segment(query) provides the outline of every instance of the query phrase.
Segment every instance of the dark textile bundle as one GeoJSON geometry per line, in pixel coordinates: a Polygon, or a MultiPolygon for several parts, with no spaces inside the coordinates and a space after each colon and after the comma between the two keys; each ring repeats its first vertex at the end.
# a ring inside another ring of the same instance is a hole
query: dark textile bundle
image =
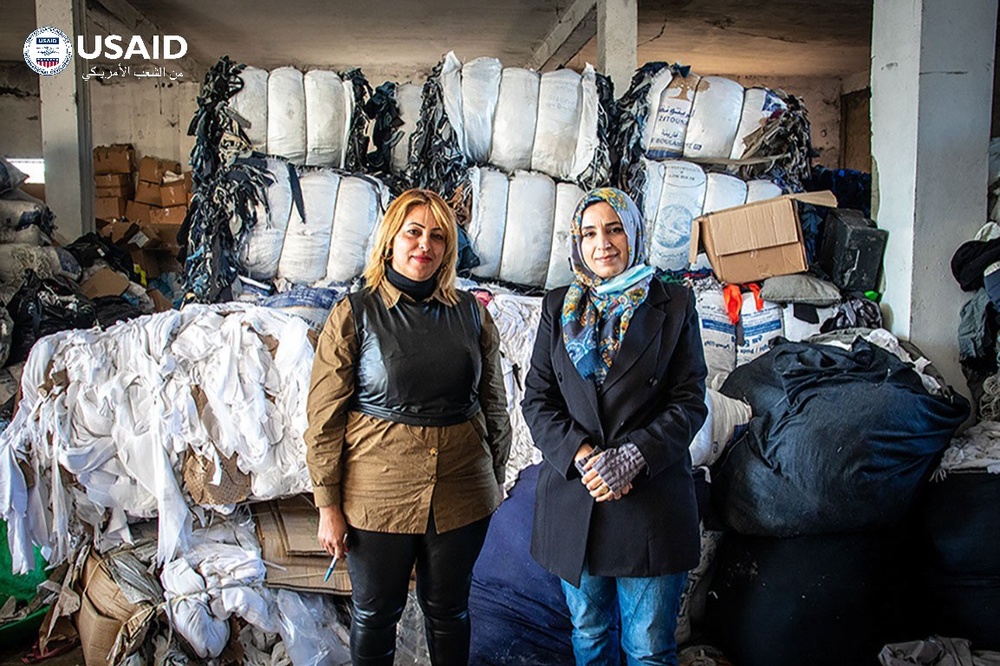
{"type": "Polygon", "coordinates": [[[837,199],[839,208],[848,208],[862,211],[866,217],[871,217],[871,174],[851,169],[829,169],[818,165],[813,168],[810,178],[802,183],[806,191],[818,191],[829,190],[833,192],[837,199]]]}
{"type": "Polygon", "coordinates": [[[366,99],[372,93],[370,85],[359,68],[354,68],[339,75],[342,80],[351,82],[354,95],[354,111],[352,115],[348,138],[344,167],[347,171],[356,172],[366,172],[368,140],[366,134],[367,117],[365,113],[366,99]]]}
{"type": "Polygon", "coordinates": [[[250,142],[238,121],[228,110],[228,100],[241,90],[244,84],[239,75],[246,66],[234,62],[224,55],[207,73],[197,100],[198,108],[188,128],[188,135],[196,137],[191,156],[193,187],[195,191],[210,180],[228,161],[227,156],[249,152],[250,142]]]}
{"type": "Polygon", "coordinates": [[[98,261],[105,261],[112,269],[125,275],[133,282],[139,282],[139,276],[134,273],[134,261],[128,251],[112,244],[105,238],[93,232],[91,232],[80,237],[65,248],[77,261],[82,269],[90,268],[98,261]]]}
{"type": "Polygon", "coordinates": [[[59,331],[78,328],[90,328],[97,323],[96,313],[93,303],[81,293],[74,283],[61,277],[42,280],[29,268],[25,273],[24,282],[8,304],[8,310],[14,322],[14,327],[8,364],[23,362],[27,358],[33,345],[39,338],[59,331]]]}
{"type": "MultiPolygon", "coordinates": [[[[190,208],[179,235],[188,242],[181,248],[185,261],[183,280],[186,301],[209,303],[231,300],[231,286],[240,271],[238,252],[246,232],[257,223],[257,206],[262,204],[267,211],[267,187],[273,182],[268,173],[265,160],[259,157],[237,158],[232,166],[210,175],[210,179],[194,192],[190,208]]],[[[301,211],[301,192],[298,204],[301,211]]]]}
{"type": "Polygon", "coordinates": [[[800,192],[804,190],[803,181],[809,179],[812,171],[811,159],[817,155],[811,144],[810,127],[807,110],[803,100],[775,89],[774,93],[784,101],[787,107],[783,113],[774,116],[761,128],[747,137],[747,147],[741,160],[735,162],[737,175],[744,180],[768,179],[779,185],[784,192],[800,192]]]}
{"type": "Polygon", "coordinates": [[[610,140],[610,149],[615,161],[616,167],[612,175],[615,185],[627,192],[632,196],[640,210],[643,210],[642,193],[645,189],[645,172],[641,167],[641,159],[644,153],[642,143],[649,112],[647,98],[653,78],[664,68],[669,67],[675,75],[687,76],[691,68],[664,62],[650,62],[639,68],[633,77],[629,90],[616,102],[614,128],[610,140]]]}
{"type": "Polygon", "coordinates": [[[440,80],[444,59],[435,66],[424,85],[421,113],[411,140],[410,162],[406,172],[406,178],[410,186],[430,189],[449,199],[464,180],[468,165],[466,158],[462,152],[458,137],[448,118],[445,108],[443,92],[440,80]]]}
{"type": "Polygon", "coordinates": [[[376,88],[366,103],[364,110],[367,117],[373,121],[372,136],[373,150],[368,153],[367,162],[370,172],[383,174],[393,192],[397,194],[407,188],[404,179],[392,175],[391,163],[393,147],[403,139],[401,113],[395,94],[398,87],[396,83],[388,81],[376,88]]]}
{"type": "Polygon", "coordinates": [[[724,395],[750,403],[754,416],[745,435],[728,449],[713,473],[714,498],[727,524],[740,533],[767,536],[789,536],[863,530],[892,524],[906,513],[927,475],[969,413],[969,403],[959,395],[935,397],[926,391],[917,372],[890,353],[859,338],[848,351],[830,345],[783,342],[750,363],[734,370],[721,389],[724,395]]]}

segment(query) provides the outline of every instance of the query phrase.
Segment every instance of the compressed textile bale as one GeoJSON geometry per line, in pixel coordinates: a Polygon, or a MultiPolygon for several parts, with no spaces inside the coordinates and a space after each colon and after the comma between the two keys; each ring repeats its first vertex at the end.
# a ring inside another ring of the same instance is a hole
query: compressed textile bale
{"type": "Polygon", "coordinates": [[[311,70],[304,75],[304,83],[306,110],[307,142],[306,165],[343,167],[351,118],[352,102],[352,95],[335,72],[322,70],[311,70]]]}
{"type": "Polygon", "coordinates": [[[538,110],[540,82],[540,75],[536,72],[520,68],[505,68],[502,73],[499,90],[499,95],[495,113],[490,158],[490,163],[508,171],[530,168],[538,110]]]}
{"type": "Polygon", "coordinates": [[[696,89],[701,79],[699,75],[691,74],[686,77],[672,74],[670,68],[664,67],[653,79],[647,98],[649,113],[643,139],[643,146],[649,158],[659,160],[680,157],[684,154],[685,139],[691,115],[696,89]]]}
{"type": "Polygon", "coordinates": [[[258,222],[248,233],[242,256],[242,263],[248,276],[257,280],[271,281],[276,275],[293,203],[288,163],[275,158],[267,158],[267,169],[273,181],[268,187],[267,196],[269,212],[262,204],[257,207],[258,222]]]}
{"type": "Polygon", "coordinates": [[[463,154],[467,154],[463,118],[463,108],[461,74],[462,64],[452,51],[445,56],[442,66],[440,81],[445,112],[458,140],[460,148],[463,154]]]}
{"type": "Polygon", "coordinates": [[[249,122],[249,126],[244,128],[254,150],[267,153],[268,119],[268,71],[253,67],[246,67],[240,75],[244,83],[243,89],[229,100],[229,107],[249,122]]]}
{"type": "Polygon", "coordinates": [[[688,259],[692,221],[702,214],[707,186],[706,174],[700,167],[692,163],[676,160],[653,162],[642,158],[647,171],[647,188],[652,181],[654,191],[658,183],[660,191],[656,208],[652,209],[652,201],[645,202],[643,207],[652,212],[652,217],[647,217],[649,263],[664,270],[683,270],[688,264],[688,259]]]}
{"type": "Polygon", "coordinates": [[[503,280],[521,285],[542,286],[546,279],[552,239],[552,226],[555,209],[556,184],[544,174],[518,171],[511,180],[508,191],[507,218],[499,278],[503,280]]]}
{"type": "Polygon", "coordinates": [[[746,204],[778,197],[782,195],[781,187],[768,180],[752,180],[747,182],[747,191],[746,204]]]}
{"type": "Polygon", "coordinates": [[[325,278],[327,282],[346,282],[361,273],[365,264],[370,239],[374,237],[374,232],[380,218],[380,191],[373,181],[359,177],[343,177],[338,191],[325,278]]]}
{"type": "Polygon", "coordinates": [[[403,124],[399,129],[402,133],[401,137],[392,148],[392,161],[391,165],[394,172],[401,172],[406,168],[409,154],[409,140],[415,129],[420,116],[422,101],[422,85],[408,83],[397,86],[395,95],[403,124]]]}
{"type": "Polygon", "coordinates": [[[735,326],[730,322],[721,287],[696,292],[696,307],[699,317],[703,350],[708,370],[705,386],[715,389],[719,388],[736,366],[736,345],[735,326]]]}
{"type": "Polygon", "coordinates": [[[306,129],[306,113],[304,79],[302,72],[292,67],[282,67],[272,71],[268,79],[267,150],[270,154],[283,156],[295,164],[303,164],[305,157],[307,144],[306,129]]]}
{"type": "Polygon", "coordinates": [[[684,156],[690,158],[729,158],[742,113],[744,97],[744,89],[739,83],[722,77],[714,76],[705,76],[698,82],[690,118],[685,137],[684,156]]]}
{"type": "Polygon", "coordinates": [[[598,132],[599,100],[597,89],[596,73],[593,67],[588,64],[581,75],[580,80],[580,112],[579,127],[574,164],[569,175],[574,179],[583,175],[594,160],[594,155],[600,143],[598,132]]]}
{"type": "Polygon", "coordinates": [[[488,161],[493,130],[493,120],[499,95],[499,88],[503,66],[497,58],[479,57],[463,65],[461,78],[463,122],[467,156],[472,162],[481,163],[488,161]]]}
{"type": "Polygon", "coordinates": [[[296,209],[292,206],[278,268],[278,276],[294,284],[310,284],[325,277],[335,209],[341,177],[330,170],[319,170],[301,176],[300,180],[306,220],[301,220],[296,209]]]}
{"type": "Polygon", "coordinates": [[[568,68],[542,74],[539,89],[538,114],[532,151],[531,168],[556,178],[569,179],[572,174],[580,129],[581,101],[580,75],[568,68]]]}
{"type": "Polygon", "coordinates": [[[707,186],[703,214],[707,214],[716,211],[742,205],[746,202],[747,184],[742,180],[733,176],[719,173],[708,173],[707,178],[707,186]]]}
{"type": "Polygon", "coordinates": [[[480,265],[472,269],[472,274],[489,280],[499,277],[506,225],[509,179],[502,173],[496,170],[475,167],[469,171],[473,195],[473,210],[468,232],[473,247],[480,260],[480,265]]]}
{"type": "Polygon", "coordinates": [[[784,336],[782,310],[779,305],[765,301],[761,310],[757,310],[755,299],[752,294],[748,293],[743,296],[741,311],[741,321],[743,328],[743,341],[736,349],[736,367],[746,364],[769,350],[771,341],[778,337],[784,336]]]}
{"type": "Polygon", "coordinates": [[[552,243],[545,286],[547,290],[570,284],[574,280],[574,275],[571,269],[570,258],[572,237],[571,230],[572,219],[576,206],[586,193],[573,183],[558,183],[556,189],[556,201],[554,210],[552,243]]]}
{"type": "Polygon", "coordinates": [[[773,92],[764,88],[749,88],[745,92],[743,105],[739,124],[730,155],[730,159],[741,159],[746,147],[745,140],[748,136],[759,129],[776,113],[781,113],[788,108],[785,103],[773,92]]]}

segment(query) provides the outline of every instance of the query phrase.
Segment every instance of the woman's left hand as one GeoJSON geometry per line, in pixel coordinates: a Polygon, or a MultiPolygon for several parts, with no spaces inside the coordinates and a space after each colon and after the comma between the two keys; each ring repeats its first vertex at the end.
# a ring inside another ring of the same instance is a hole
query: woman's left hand
{"type": "Polygon", "coordinates": [[[629,493],[632,487],[631,483],[627,484],[619,493],[614,493],[599,475],[596,470],[592,469],[594,462],[604,454],[602,452],[587,462],[586,467],[588,471],[581,479],[591,496],[598,502],[602,502],[620,499],[620,498],[629,493]]]}

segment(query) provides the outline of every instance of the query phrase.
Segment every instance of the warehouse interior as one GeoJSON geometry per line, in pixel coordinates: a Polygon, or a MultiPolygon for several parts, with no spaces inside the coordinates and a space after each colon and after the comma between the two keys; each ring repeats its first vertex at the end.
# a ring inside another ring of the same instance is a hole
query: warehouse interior
{"type": "MultiPolygon", "coordinates": [[[[870,194],[864,211],[875,227],[886,232],[877,283],[860,290],[872,293],[881,325],[869,327],[858,309],[846,318],[851,322],[833,328],[867,327],[885,331],[906,348],[921,374],[932,363],[937,383],[948,389],[949,400],[972,403],[971,411],[938,412],[926,421],[911,415],[912,428],[961,443],[962,451],[941,448],[924,454],[929,467],[886,475],[896,479],[915,474],[922,490],[932,475],[943,480],[945,472],[935,472],[938,463],[959,470],[980,472],[973,483],[978,495],[952,488],[940,493],[972,515],[960,536],[957,527],[950,537],[963,540],[968,558],[940,556],[940,561],[959,562],[948,580],[965,594],[965,604],[936,625],[928,620],[910,626],[902,618],[907,602],[896,598],[874,609],[868,602],[872,598],[893,596],[885,593],[888,567],[864,569],[861,564],[899,555],[895,549],[915,549],[920,542],[913,512],[894,514],[888,507],[864,530],[840,527],[811,532],[792,529],[774,531],[774,538],[795,535],[801,548],[763,551],[759,541],[773,537],[764,528],[740,530],[740,517],[722,518],[725,528],[741,532],[740,552],[732,544],[722,560],[735,572],[748,565],[766,588],[766,577],[788,569],[790,560],[810,559],[830,573],[797,579],[804,602],[795,605],[795,620],[775,627],[770,614],[780,615],[795,598],[790,587],[782,595],[752,597],[743,587],[742,607],[718,605],[719,585],[739,577],[734,573],[727,579],[707,562],[692,582],[705,579],[705,597],[691,597],[689,637],[705,637],[703,645],[695,641],[680,663],[701,666],[812,663],[841,663],[852,647],[838,653],[830,634],[891,620],[877,636],[880,645],[922,640],[923,661],[890,661],[885,648],[881,654],[865,653],[866,663],[894,666],[905,663],[978,665],[1000,663],[1000,643],[1000,625],[983,622],[982,617],[1000,617],[1000,562],[995,555],[981,554],[997,543],[995,533],[977,544],[973,532],[986,535],[999,526],[998,517],[986,517],[986,502],[1000,501],[1000,429],[992,425],[999,418],[988,399],[996,385],[996,310],[989,310],[990,267],[977,265],[978,293],[970,299],[971,288],[959,277],[961,266],[959,249],[972,243],[993,244],[1000,234],[985,230],[994,217],[1000,150],[991,144],[991,138],[1000,134],[1000,97],[996,93],[998,3],[994,0],[971,0],[958,8],[924,0],[623,0],[416,0],[373,0],[355,4],[306,0],[236,2],[229,0],[207,3],[194,0],[6,0],[0,40],[0,157],[43,166],[44,177],[32,177],[26,186],[56,215],[55,242],[65,245],[102,227],[109,239],[115,232],[95,217],[95,147],[131,144],[133,166],[146,157],[159,159],[157,172],[198,168],[193,159],[205,137],[188,132],[193,120],[209,117],[199,103],[206,77],[217,71],[220,57],[267,71],[290,67],[302,71],[323,70],[338,72],[347,84],[346,72],[358,67],[372,90],[384,82],[422,86],[429,78],[438,81],[448,53],[453,52],[459,67],[481,57],[496,58],[504,68],[522,68],[544,73],[567,69],[586,77],[588,65],[610,79],[621,109],[623,96],[641,80],[642,65],[661,61],[689,67],[699,75],[728,78],[747,90],[760,88],[794,95],[807,109],[812,168],[821,167],[843,179],[865,174],[870,194]],[[25,38],[40,26],[54,26],[90,41],[97,35],[139,35],[149,43],[155,35],[180,35],[188,47],[182,58],[141,61],[142,66],[164,67],[171,75],[142,78],[92,74],[121,68],[120,60],[75,57],[62,75],[42,76],[25,66],[25,38]],[[855,576],[870,596],[838,600],[846,605],[836,612],[852,615],[850,622],[835,621],[825,632],[817,627],[829,619],[825,613],[836,604],[824,589],[855,576]],[[934,661],[929,652],[958,650],[953,643],[933,642],[950,630],[952,639],[969,639],[977,660],[934,661]],[[766,624],[772,628],[762,640],[753,636],[766,624]],[[802,656],[811,635],[817,637],[807,657],[802,656]],[[975,435],[957,435],[970,425],[975,435]],[[984,309],[972,314],[974,302],[984,309]],[[953,428],[944,422],[958,419],[953,428]]],[[[191,640],[178,651],[155,627],[171,626],[169,622],[149,618],[163,608],[128,600],[123,602],[131,612],[111,621],[120,644],[128,632],[121,628],[137,608],[145,613],[140,619],[162,645],[137,633],[130,637],[131,658],[117,646],[112,661],[101,649],[84,647],[42,663],[169,663],[201,663],[208,658],[215,663],[348,663],[345,609],[306,600],[286,617],[312,616],[321,626],[329,622],[339,642],[325,660],[314,655],[323,641],[315,637],[289,639],[287,628],[253,635],[237,612],[224,618],[233,628],[220,643],[227,651],[221,654],[191,640]],[[288,647],[280,657],[275,641],[288,647]]],[[[573,663],[566,617],[548,616],[546,607],[538,620],[545,638],[563,646],[562,662],[551,652],[537,651],[517,662],[517,649],[504,656],[485,647],[469,663],[573,663]]],[[[509,513],[493,522],[530,533],[531,498],[517,492],[517,474],[542,459],[525,433],[526,449],[516,471],[509,464],[504,505],[509,513]],[[527,526],[510,516],[516,506],[529,514],[527,526]]],[[[396,663],[429,663],[419,613],[411,602],[401,622],[396,663]]],[[[243,497],[274,500],[267,510],[252,509],[259,528],[266,521],[280,522],[281,514],[297,515],[285,492],[258,493],[247,490],[243,497]]],[[[28,447],[39,431],[25,428],[29,434],[0,438],[0,449],[11,450],[12,467],[47,458],[21,452],[15,457],[16,446],[28,447]]],[[[907,495],[907,505],[934,517],[936,529],[950,522],[945,512],[930,506],[922,494],[907,495]]],[[[512,373],[526,372],[530,361],[530,347],[519,336],[512,373]]],[[[478,569],[472,584],[475,602],[477,586],[499,586],[500,569],[488,573],[478,569]]],[[[891,585],[905,587],[913,577],[927,576],[915,559],[891,585]]],[[[517,328],[539,321],[522,315],[524,306],[509,304],[503,315],[517,321],[517,328]]],[[[30,516],[30,509],[14,510],[13,493],[7,495],[12,507],[0,512],[12,526],[13,515],[30,516]]],[[[510,407],[517,448],[518,428],[528,432],[519,408],[510,407]]],[[[851,472],[878,481],[877,460],[851,472]]],[[[702,533],[702,554],[710,541],[713,551],[723,537],[708,529],[702,533]]],[[[56,553],[79,555],[79,550],[49,535],[56,553]]],[[[476,609],[485,618],[487,606],[473,607],[473,651],[487,639],[475,635],[476,609]]],[[[941,585],[926,594],[939,608],[946,607],[941,585]]],[[[194,280],[182,257],[179,268],[189,292],[194,280]]],[[[125,521],[125,510],[100,523],[109,535],[115,520],[125,521]]],[[[742,313],[753,300],[745,288],[735,310],[742,313]]],[[[1,657],[18,658],[26,653],[23,642],[1,657]]],[[[713,386],[710,366],[709,387],[732,397],[723,387],[724,376],[713,386]]],[[[544,591],[544,584],[525,573],[524,583],[544,591]]],[[[752,320],[747,318],[733,338],[741,341],[752,320]]],[[[187,463],[172,453],[175,472],[182,464],[186,481],[187,463]]],[[[517,598],[529,618],[534,601],[517,598]]],[[[373,147],[375,121],[363,128],[373,147]]],[[[196,244],[184,245],[189,257],[198,254],[196,244]]],[[[721,464],[735,465],[735,456],[717,458],[721,464]]],[[[351,589],[345,569],[338,585],[351,589]]],[[[752,398],[741,398],[754,409],[753,418],[760,416],[752,398]]],[[[136,231],[118,220],[123,236],[136,231]]],[[[717,421],[728,408],[711,407],[717,421]]],[[[191,514],[208,524],[201,507],[191,514]]],[[[512,380],[522,398],[523,378],[512,380]]],[[[585,190],[592,184],[582,178],[573,180],[585,190]]],[[[902,420],[910,408],[900,404],[898,418],[902,420]]],[[[77,577],[90,580],[82,562],[77,577]]],[[[62,608],[63,620],[73,615],[74,608],[62,608]]],[[[858,489],[856,501],[867,501],[871,498],[858,489]]],[[[541,295],[540,283],[524,297],[541,295]]],[[[504,319],[491,311],[505,335],[504,319]]],[[[483,171],[492,165],[472,159],[483,171]]],[[[192,209],[189,194],[182,216],[192,209]]],[[[78,626],[67,631],[74,635],[85,633],[78,626]]],[[[734,351],[737,367],[746,362],[734,351]]],[[[428,109],[425,90],[422,123],[428,109]]],[[[165,522],[161,517],[159,528],[162,542],[165,522]]],[[[498,631],[497,642],[511,637],[498,631]]],[[[410,146],[410,166],[414,164],[414,147],[410,146]]],[[[714,509],[727,515],[712,497],[714,509]]],[[[216,457],[216,477],[223,466],[216,457]]],[[[179,293],[174,303],[177,308],[183,299],[179,293]]],[[[933,533],[926,540],[938,546],[933,533]]],[[[156,519],[152,520],[152,535],[157,531],[156,519]]],[[[872,431],[891,427],[875,424],[872,431]]],[[[964,475],[952,471],[949,480],[964,475]]],[[[512,604],[511,597],[495,603],[512,604]]],[[[97,610],[102,620],[109,613],[97,610]]],[[[729,437],[738,441],[731,427],[729,437]]],[[[0,480],[8,479],[0,468],[0,480]]],[[[75,582],[66,588],[80,589],[75,582]]],[[[790,338],[788,325],[782,332],[790,338]]],[[[103,576],[113,586],[112,576],[103,576]]]]}

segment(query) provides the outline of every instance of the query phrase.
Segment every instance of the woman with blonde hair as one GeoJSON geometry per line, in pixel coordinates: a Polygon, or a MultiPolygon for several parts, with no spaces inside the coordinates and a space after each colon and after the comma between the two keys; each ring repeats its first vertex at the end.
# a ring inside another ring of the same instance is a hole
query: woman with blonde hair
{"type": "Polygon", "coordinates": [[[484,541],[491,513],[499,506],[511,436],[499,357],[499,335],[490,315],[472,295],[456,290],[457,228],[453,212],[439,195],[426,190],[407,190],[391,203],[376,234],[372,253],[364,272],[365,286],[339,303],[330,314],[317,345],[308,401],[307,460],[320,518],[318,540],[331,555],[346,559],[352,586],[351,656],[354,664],[393,664],[396,628],[406,602],[410,574],[415,564],[417,597],[423,611],[430,654],[433,664],[465,664],[468,660],[470,631],[468,605],[472,569],[484,541]]]}

